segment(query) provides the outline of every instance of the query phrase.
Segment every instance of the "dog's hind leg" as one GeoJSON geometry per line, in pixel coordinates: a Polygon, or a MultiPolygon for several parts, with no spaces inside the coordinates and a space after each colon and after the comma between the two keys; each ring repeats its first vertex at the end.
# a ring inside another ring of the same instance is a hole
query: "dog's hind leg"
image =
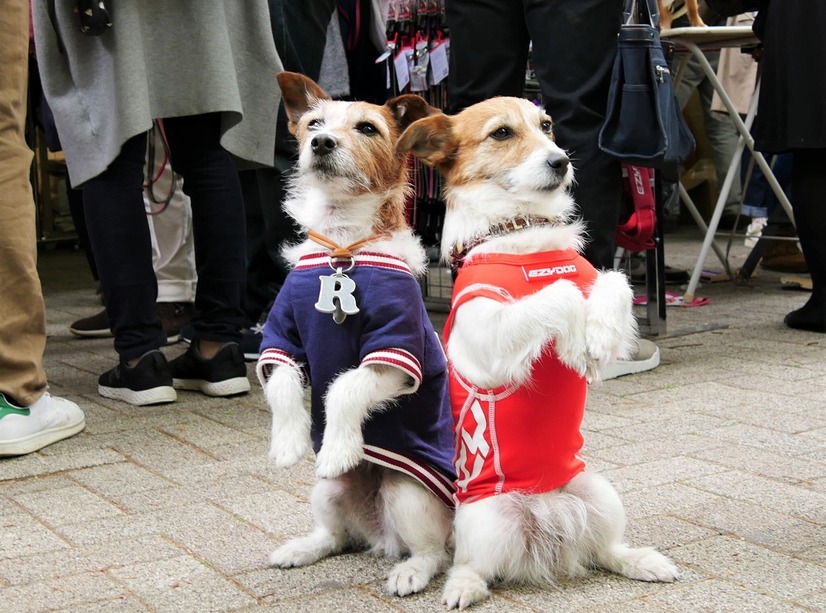
{"type": "Polygon", "coordinates": [[[395,533],[410,553],[410,557],[396,565],[389,574],[387,582],[388,593],[403,596],[417,592],[425,588],[432,578],[446,567],[449,561],[446,545],[451,529],[452,513],[439,499],[422,485],[411,478],[398,472],[388,471],[381,487],[381,496],[383,500],[385,529],[395,533]]]}
{"type": "Polygon", "coordinates": [[[512,529],[514,525],[503,513],[503,505],[507,504],[503,495],[461,505],[457,510],[454,523],[455,550],[453,564],[448,574],[441,601],[449,608],[464,609],[489,597],[489,583],[500,577],[504,567],[513,556],[521,557],[522,541],[512,529]]]}
{"type": "Polygon", "coordinates": [[[563,488],[568,493],[576,495],[583,499],[588,509],[588,538],[591,542],[586,545],[585,550],[590,550],[588,555],[594,565],[632,579],[655,582],[671,582],[679,577],[679,570],[667,557],[650,547],[640,548],[631,548],[623,542],[626,521],[626,517],[619,495],[610,483],[599,475],[583,471],[563,488]]]}
{"type": "Polygon", "coordinates": [[[321,480],[316,483],[311,494],[311,503],[316,520],[316,527],[310,534],[292,539],[271,553],[269,560],[271,565],[284,568],[306,566],[314,563],[326,557],[343,551],[351,542],[341,508],[343,501],[347,494],[347,482],[343,479],[336,480],[321,480]]]}

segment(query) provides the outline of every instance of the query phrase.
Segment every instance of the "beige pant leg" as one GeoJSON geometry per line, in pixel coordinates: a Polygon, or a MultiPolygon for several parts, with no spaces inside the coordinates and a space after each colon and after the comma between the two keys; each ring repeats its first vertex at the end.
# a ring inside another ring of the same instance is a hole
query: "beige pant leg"
{"type": "Polygon", "coordinates": [[[45,341],[45,307],[36,264],[35,211],[29,173],[33,155],[24,138],[28,68],[29,9],[27,0],[10,0],[3,5],[3,16],[0,20],[0,163],[0,389],[25,405],[31,404],[41,396],[46,386],[46,377],[42,364],[45,341]]]}

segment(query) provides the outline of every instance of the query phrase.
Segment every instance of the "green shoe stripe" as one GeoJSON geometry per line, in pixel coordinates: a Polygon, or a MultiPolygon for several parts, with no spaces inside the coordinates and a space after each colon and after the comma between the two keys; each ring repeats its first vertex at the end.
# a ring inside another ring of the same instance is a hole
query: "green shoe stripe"
{"type": "Polygon", "coordinates": [[[0,419],[8,415],[18,415],[26,417],[30,415],[30,409],[18,407],[9,402],[3,393],[0,393],[0,419]]]}

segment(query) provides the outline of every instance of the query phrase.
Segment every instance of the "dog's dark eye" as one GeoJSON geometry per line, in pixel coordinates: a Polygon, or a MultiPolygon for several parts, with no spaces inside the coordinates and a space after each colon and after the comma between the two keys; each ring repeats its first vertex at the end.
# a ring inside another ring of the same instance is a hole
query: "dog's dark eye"
{"type": "Polygon", "coordinates": [[[309,129],[313,129],[321,126],[321,121],[318,119],[313,119],[308,122],[307,126],[309,129]]]}
{"type": "Polygon", "coordinates": [[[513,136],[513,133],[511,129],[507,127],[500,127],[495,130],[490,136],[496,140],[505,140],[513,136]]]}
{"type": "Polygon", "coordinates": [[[362,122],[357,125],[356,129],[363,134],[370,136],[374,135],[378,133],[378,129],[372,123],[366,122],[362,122]]]}
{"type": "Polygon", "coordinates": [[[550,134],[552,130],[552,122],[549,120],[543,120],[540,125],[541,130],[545,133],[550,134]]]}

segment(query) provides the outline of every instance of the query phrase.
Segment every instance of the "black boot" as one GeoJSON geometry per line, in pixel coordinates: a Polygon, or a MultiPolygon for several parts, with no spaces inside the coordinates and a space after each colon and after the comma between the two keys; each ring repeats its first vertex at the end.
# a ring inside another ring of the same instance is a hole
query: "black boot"
{"type": "Polygon", "coordinates": [[[826,176],[822,173],[826,162],[826,149],[810,149],[808,150],[794,150],[793,155],[791,198],[799,240],[812,280],[813,287],[811,296],[804,306],[786,315],[784,321],[790,328],[826,333],[826,238],[826,176]]]}

